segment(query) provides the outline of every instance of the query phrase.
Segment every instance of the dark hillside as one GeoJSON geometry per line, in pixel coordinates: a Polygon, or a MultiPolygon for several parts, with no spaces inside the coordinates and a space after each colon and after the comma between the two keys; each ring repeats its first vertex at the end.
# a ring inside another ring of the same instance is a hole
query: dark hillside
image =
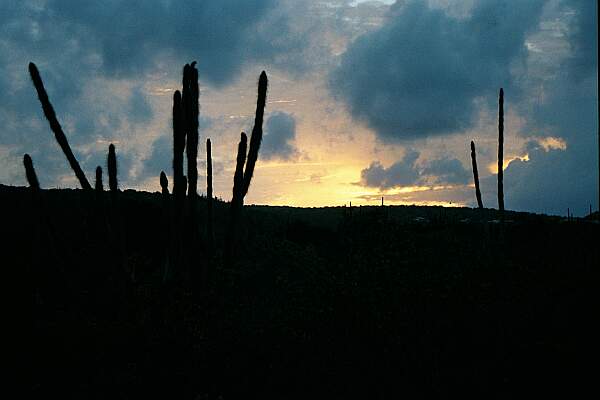
{"type": "MultiPolygon", "coordinates": [[[[594,385],[598,331],[596,327],[599,283],[598,223],[506,211],[503,222],[495,210],[454,209],[435,207],[340,207],[305,209],[245,205],[239,232],[240,243],[235,263],[225,266],[220,262],[230,209],[228,203],[214,202],[215,257],[208,261],[202,256],[197,263],[212,266],[200,280],[189,280],[197,267],[165,273],[165,247],[161,193],[118,192],[118,203],[110,193],[75,190],[44,190],[38,195],[28,189],[0,186],[0,206],[7,239],[3,243],[3,268],[16,272],[16,289],[32,304],[33,336],[28,344],[28,388],[32,395],[60,393],[63,398],[255,398],[392,398],[411,393],[444,397],[454,393],[474,393],[486,398],[582,393],[594,385]]],[[[197,206],[201,240],[204,234],[206,202],[201,198],[197,206]]]]}

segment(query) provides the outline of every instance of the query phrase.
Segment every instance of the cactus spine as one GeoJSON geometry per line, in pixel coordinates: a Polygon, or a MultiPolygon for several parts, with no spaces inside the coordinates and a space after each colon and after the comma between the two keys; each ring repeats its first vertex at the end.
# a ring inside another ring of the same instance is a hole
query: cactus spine
{"type": "Polygon", "coordinates": [[[116,157],[115,146],[111,143],[109,146],[109,150],[108,155],[107,162],[109,181],[109,187],[111,192],[118,192],[117,169],[117,161],[116,157]]]}
{"type": "Polygon", "coordinates": [[[500,211],[504,211],[504,204],[503,181],[503,156],[504,134],[504,93],[501,87],[499,94],[499,105],[498,134],[499,132],[498,141],[498,172],[497,176],[498,182],[498,206],[500,211]]]}
{"type": "Polygon", "coordinates": [[[477,202],[478,204],[478,208],[482,209],[484,207],[483,206],[480,189],[478,171],[476,157],[476,151],[474,141],[471,141],[470,145],[471,147],[471,155],[472,165],[474,180],[476,195],[477,202]]]}
{"type": "Polygon", "coordinates": [[[97,192],[101,192],[104,190],[103,187],[102,174],[102,170],[101,166],[97,166],[95,173],[95,178],[96,176],[95,183],[95,189],[97,192]]]}
{"type": "Polygon", "coordinates": [[[36,191],[40,190],[40,185],[34,168],[32,160],[28,153],[23,156],[23,161],[26,173],[26,177],[30,187],[36,191]]]}
{"type": "Polygon", "coordinates": [[[70,165],[79,181],[82,188],[88,190],[92,189],[88,181],[72,151],[68,143],[67,139],[57,118],[54,110],[50,102],[42,80],[38,70],[34,63],[29,63],[29,72],[40,101],[41,102],[43,111],[48,121],[58,143],[66,157],[70,165]]]}

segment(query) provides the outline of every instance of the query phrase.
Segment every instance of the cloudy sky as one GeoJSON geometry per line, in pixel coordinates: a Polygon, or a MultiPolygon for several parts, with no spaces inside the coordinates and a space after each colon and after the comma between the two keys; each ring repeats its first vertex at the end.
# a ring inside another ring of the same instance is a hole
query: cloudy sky
{"type": "Polygon", "coordinates": [[[474,205],[469,142],[476,142],[484,205],[496,208],[497,97],[500,86],[505,89],[505,202],[508,209],[564,214],[568,206],[580,216],[591,206],[598,208],[598,150],[596,2],[592,0],[414,0],[383,1],[335,0],[147,0],[25,0],[0,2],[0,184],[26,185],[21,156],[31,154],[43,187],[77,187],[77,183],[44,118],[26,69],[29,61],[37,63],[54,107],[82,167],[91,180],[96,165],[104,166],[109,142],[116,143],[121,187],[158,191],[160,170],[171,173],[171,104],[173,91],[180,86],[183,64],[197,60],[200,78],[200,124],[199,173],[204,176],[204,138],[212,138],[216,196],[230,200],[238,133],[252,129],[257,79],[263,68],[270,76],[264,140],[247,203],[304,206],[376,204],[383,194],[388,204],[474,205]]]}

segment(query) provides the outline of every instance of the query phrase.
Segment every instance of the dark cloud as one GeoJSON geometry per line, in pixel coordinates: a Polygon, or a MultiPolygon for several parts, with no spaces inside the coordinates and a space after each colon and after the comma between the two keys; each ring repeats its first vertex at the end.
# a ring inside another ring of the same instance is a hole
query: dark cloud
{"type": "Polygon", "coordinates": [[[432,177],[433,182],[441,184],[467,184],[470,179],[470,173],[466,170],[461,162],[457,159],[441,158],[443,159],[436,159],[429,162],[427,166],[423,169],[422,174],[423,175],[432,177]]]}
{"type": "Polygon", "coordinates": [[[293,143],[296,133],[296,122],[293,116],[284,112],[274,112],[267,120],[265,124],[265,133],[261,147],[260,157],[267,160],[277,158],[285,160],[292,158],[299,154],[293,143]]]}
{"type": "MultiPolygon", "coordinates": [[[[578,162],[569,152],[555,149],[545,150],[540,146],[532,142],[528,144],[529,161],[513,160],[504,171],[504,192],[506,208],[521,211],[530,211],[550,214],[565,215],[568,207],[576,215],[584,215],[588,213],[589,205],[597,207],[597,181],[597,175],[585,172],[583,163],[578,162]]],[[[482,193],[486,207],[497,207],[497,178],[495,174],[482,180],[482,193]]],[[[596,152],[596,148],[587,146],[586,148],[571,149],[585,158],[590,158],[592,154],[596,152]]]]}
{"type": "Polygon", "coordinates": [[[385,24],[379,29],[361,36],[352,43],[342,57],[340,66],[331,74],[330,87],[333,93],[345,102],[353,117],[366,123],[384,142],[446,134],[471,127],[477,110],[474,101],[479,97],[495,98],[498,88],[504,86],[516,97],[518,89],[512,87],[511,64],[524,61],[526,54],[524,39],[527,32],[537,28],[543,0],[516,2],[489,0],[477,1],[466,19],[458,19],[448,15],[443,10],[428,8],[426,1],[397,2],[391,9],[385,24]]]}
{"type": "Polygon", "coordinates": [[[372,162],[369,167],[361,171],[361,179],[360,183],[362,186],[375,187],[382,189],[388,189],[396,187],[435,184],[463,185],[469,182],[469,174],[458,159],[443,158],[430,160],[419,165],[417,163],[420,154],[413,150],[407,152],[401,160],[386,168],[378,161],[372,162]]]}
{"type": "Polygon", "coordinates": [[[301,47],[298,38],[290,33],[288,15],[272,12],[278,8],[276,0],[201,0],[179,1],[151,1],[133,2],[124,0],[82,1],[75,6],[71,0],[51,0],[35,14],[35,22],[46,20],[53,21],[55,31],[58,23],[62,24],[69,38],[76,38],[82,47],[87,48],[86,55],[95,55],[104,72],[120,76],[130,76],[151,69],[168,57],[177,65],[192,59],[198,60],[199,75],[217,85],[224,84],[236,76],[246,62],[250,60],[270,61],[301,47]]]}
{"type": "Polygon", "coordinates": [[[361,171],[361,185],[371,187],[377,187],[381,189],[387,189],[400,186],[411,186],[417,183],[421,178],[416,166],[416,161],[419,157],[419,153],[415,151],[410,151],[404,155],[403,159],[393,164],[387,168],[383,167],[379,161],[372,162],[369,167],[361,171]]]}

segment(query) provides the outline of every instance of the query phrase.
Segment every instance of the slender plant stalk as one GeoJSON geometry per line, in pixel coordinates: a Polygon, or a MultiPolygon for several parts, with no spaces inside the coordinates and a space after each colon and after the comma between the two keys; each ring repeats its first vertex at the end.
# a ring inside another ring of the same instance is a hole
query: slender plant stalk
{"type": "Polygon", "coordinates": [[[478,205],[478,206],[482,210],[483,206],[481,195],[479,182],[478,167],[477,169],[476,151],[474,141],[471,141],[471,156],[473,173],[475,186],[476,197],[478,205]]]}
{"type": "Polygon", "coordinates": [[[82,188],[88,190],[92,189],[90,184],[82,170],[69,145],[67,139],[57,118],[54,110],[50,102],[42,80],[38,70],[34,63],[29,63],[29,72],[40,101],[41,102],[43,111],[48,121],[58,143],[66,157],[70,165],[79,181],[82,188]]]}
{"type": "Polygon", "coordinates": [[[504,93],[501,87],[499,94],[499,105],[498,128],[498,172],[497,176],[498,180],[498,206],[500,211],[504,211],[504,204],[503,181],[503,157],[504,135],[504,93]]]}
{"type": "Polygon", "coordinates": [[[40,185],[33,164],[32,160],[29,154],[24,154],[23,161],[26,173],[26,177],[30,187],[35,191],[40,191],[40,185]]]}
{"type": "Polygon", "coordinates": [[[117,168],[117,163],[115,147],[112,143],[109,146],[109,150],[107,159],[107,163],[109,180],[109,185],[110,191],[115,193],[118,191],[117,168]]]}

